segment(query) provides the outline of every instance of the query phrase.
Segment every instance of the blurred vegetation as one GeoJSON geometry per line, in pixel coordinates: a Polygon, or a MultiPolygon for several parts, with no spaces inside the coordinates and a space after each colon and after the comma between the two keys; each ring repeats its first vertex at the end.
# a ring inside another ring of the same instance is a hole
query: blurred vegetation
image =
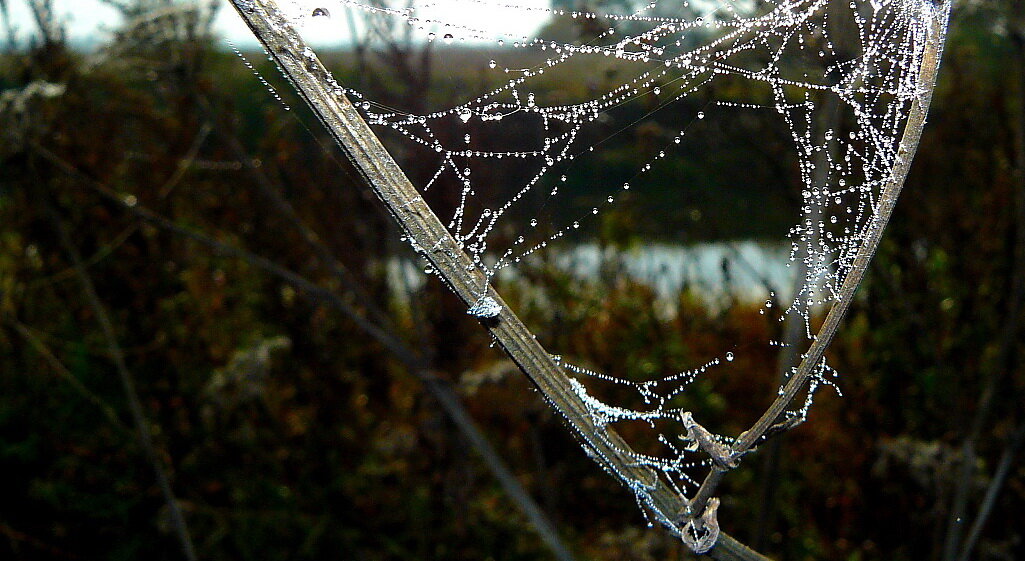
{"type": "MultiPolygon", "coordinates": [[[[243,64],[210,35],[207,9],[183,9],[132,19],[95,53],[69,49],[55,21],[0,55],[0,469],[0,559],[181,559],[169,512],[133,432],[128,401],[78,274],[84,269],[111,317],[161,458],[202,559],[547,559],[550,553],[408,366],[355,321],[223,246],[255,253],[307,279],[368,319],[381,307],[388,332],[422,355],[429,371],[458,392],[476,421],[581,559],[676,559],[684,549],[660,531],[647,529],[631,495],[588,460],[561,425],[454,298],[438,282],[397,290],[388,265],[408,256],[387,219],[261,54],[248,57],[293,111],[287,113],[243,64]],[[275,199],[253,188],[260,180],[277,191],[338,263],[328,263],[275,199]],[[59,238],[65,229],[84,264],[80,271],[59,238]],[[331,267],[344,267],[359,292],[343,285],[331,267]]],[[[1021,131],[1025,51],[1022,2],[988,0],[957,8],[929,125],[893,224],[831,353],[845,398],[823,392],[808,422],[785,438],[765,552],[781,559],[940,559],[969,427],[985,405],[964,523],[971,524],[1008,441],[1022,423],[1023,347],[1020,269],[1021,131]]],[[[584,283],[550,266],[525,267],[505,291],[548,347],[633,378],[682,370],[722,350],[726,341],[778,339],[777,323],[746,303],[711,311],[691,289],[680,292],[669,315],[651,287],[635,284],[611,258],[599,279],[584,283]]],[[[796,213],[796,176],[778,166],[788,146],[752,121],[704,131],[701,161],[669,159],[673,176],[687,179],[694,189],[648,185],[648,200],[625,199],[585,236],[611,248],[654,241],[780,238],[796,213]],[[745,172],[750,192],[721,193],[714,185],[745,172]]],[[[360,84],[383,100],[441,106],[488,85],[477,72],[489,55],[455,48],[448,52],[400,52],[411,68],[431,59],[433,72],[414,81],[380,53],[337,52],[328,57],[341,82],[360,84]]],[[[776,355],[770,346],[751,344],[728,369],[698,380],[685,405],[725,434],[745,429],[776,391],[776,355]]],[[[645,162],[646,139],[680,128],[671,112],[631,114],[623,110],[609,128],[646,118],[631,134],[617,136],[594,164],[569,178],[570,206],[590,207],[588,186],[598,174],[613,182],[645,162]]],[[[1015,462],[982,535],[976,559],[1025,559],[1025,469],[1015,462]]],[[[720,518],[733,535],[746,540],[755,531],[763,469],[756,455],[726,481],[720,518]]],[[[509,162],[479,180],[512,189],[521,171],[509,162]]],[[[397,152],[415,182],[434,171],[397,152]]],[[[553,98],[582,83],[551,83],[553,98]]]]}

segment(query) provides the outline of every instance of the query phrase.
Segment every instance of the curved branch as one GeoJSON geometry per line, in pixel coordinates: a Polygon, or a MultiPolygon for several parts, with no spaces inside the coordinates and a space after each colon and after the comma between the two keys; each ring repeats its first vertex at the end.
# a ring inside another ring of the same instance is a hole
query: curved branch
{"type": "MultiPolygon", "coordinates": [[[[839,299],[831,309],[796,371],[790,378],[781,393],[749,430],[742,433],[732,447],[733,459],[740,458],[774,426],[799,393],[819,369],[826,349],[832,341],[843,318],[846,313],[878,247],[910,168],[911,162],[919,144],[934,89],[947,27],[947,22],[951,4],[948,0],[937,6],[931,6],[930,21],[920,67],[918,95],[913,102],[890,176],[882,191],[872,219],[867,226],[863,242],[856,255],[852,266],[839,291],[839,299]]],[[[699,515],[708,499],[713,495],[719,479],[713,470],[702,484],[695,498],[694,515],[699,515]]]]}

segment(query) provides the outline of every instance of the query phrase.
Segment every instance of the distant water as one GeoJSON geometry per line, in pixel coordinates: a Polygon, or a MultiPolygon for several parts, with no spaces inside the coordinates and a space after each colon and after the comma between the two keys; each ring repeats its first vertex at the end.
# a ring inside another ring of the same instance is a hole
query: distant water
{"type": "Polygon", "coordinates": [[[788,267],[790,246],[751,241],[735,242],[715,242],[687,245],[654,244],[623,251],[606,251],[594,244],[580,245],[554,258],[556,265],[585,279],[597,279],[609,264],[618,264],[629,277],[654,289],[660,298],[674,301],[681,291],[687,290],[714,306],[730,298],[745,302],[765,301],[772,290],[778,299],[789,299],[792,289],[794,268],[788,267]]]}
{"type": "MultiPolygon", "coordinates": [[[[790,245],[750,241],[734,242],[714,242],[686,245],[652,244],[626,250],[603,248],[595,244],[582,244],[563,249],[551,248],[547,260],[556,267],[577,277],[583,282],[597,282],[610,275],[625,275],[634,281],[650,286],[661,300],[672,306],[682,291],[690,291],[711,308],[719,308],[732,300],[747,303],[764,302],[773,290],[778,301],[787,302],[791,298],[794,268],[788,267],[790,245]]],[[[407,260],[392,260],[388,266],[390,281],[400,295],[404,289],[419,290],[426,280],[423,268],[407,260]]],[[[498,276],[499,284],[519,282],[523,280],[514,266],[502,270],[498,276]]]]}

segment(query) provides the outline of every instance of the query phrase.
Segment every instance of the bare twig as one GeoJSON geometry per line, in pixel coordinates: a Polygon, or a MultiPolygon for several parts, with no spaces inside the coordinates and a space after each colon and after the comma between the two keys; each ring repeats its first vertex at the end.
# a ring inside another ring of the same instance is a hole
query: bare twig
{"type": "Polygon", "coordinates": [[[84,174],[41,145],[33,144],[33,148],[38,154],[52,163],[64,172],[81,179],[92,190],[107,200],[120,206],[137,217],[156,226],[207,246],[223,255],[242,259],[285,280],[294,286],[338,308],[343,309],[358,326],[391,351],[402,357],[403,345],[396,338],[365,318],[349,304],[330,291],[320,287],[294,272],[289,270],[266,258],[229,245],[179,225],[168,219],[153,212],[138,204],[128,204],[115,192],[84,174]]]}
{"type": "Polygon", "coordinates": [[[783,413],[799,392],[817,371],[825,351],[835,335],[840,323],[845,315],[877,249],[884,229],[891,216],[908,171],[922,133],[934,86],[942,49],[947,11],[937,11],[932,23],[922,62],[920,74],[920,94],[913,103],[890,178],[880,195],[879,201],[852,266],[839,290],[839,297],[836,303],[830,310],[823,324],[797,369],[784,388],[783,394],[776,399],[752,428],[744,433],[733,446],[734,456],[742,456],[783,413]]]}
{"type": "MultiPolygon", "coordinates": [[[[162,199],[166,198],[184,177],[210,132],[210,125],[204,125],[200,129],[187,151],[181,156],[175,169],[158,190],[158,197],[162,199]]],[[[134,223],[125,229],[110,242],[105,244],[87,259],[83,259],[83,266],[87,269],[114,253],[118,249],[137,231],[138,223],[134,223]]],[[[59,163],[62,170],[67,172],[70,167],[66,161],[59,159],[55,154],[37,144],[33,147],[37,153],[52,163],[59,163]]],[[[42,284],[51,284],[59,282],[76,274],[73,266],[35,282],[42,284]]],[[[75,175],[84,176],[77,170],[73,170],[75,175]]]]}
{"type": "Polygon", "coordinates": [[[5,322],[39,353],[55,373],[85,399],[97,407],[116,428],[131,433],[131,429],[124,425],[113,407],[92,391],[73,375],[69,370],[40,338],[34,334],[30,328],[13,318],[5,318],[5,322]]]}
{"type": "Polygon", "coordinates": [[[958,558],[959,561],[969,561],[983,529],[995,505],[997,498],[1005,483],[1015,459],[1025,442],[1025,422],[1023,422],[1011,436],[986,492],[978,513],[972,525],[964,545],[958,558]]]}
{"type": "Polygon", "coordinates": [[[253,164],[242,143],[236,135],[228,131],[227,127],[218,120],[218,116],[209,101],[197,92],[196,97],[197,103],[210,120],[217,123],[216,131],[222,142],[242,165],[260,194],[272,204],[275,210],[288,220],[315,253],[323,266],[327,267],[346,289],[363,303],[368,314],[374,322],[383,327],[390,327],[391,319],[377,307],[372,305],[374,301],[354,276],[334,255],[322,241],[320,236],[302,220],[294,207],[281,193],[281,189],[271,181],[269,177],[253,164]]]}
{"type": "Polygon", "coordinates": [[[79,556],[50,544],[40,539],[15,529],[5,523],[0,522],[0,534],[7,538],[14,551],[14,555],[19,557],[24,555],[15,544],[23,543],[28,545],[37,550],[44,552],[50,557],[57,559],[82,559],[79,556]]]}
{"type": "Polygon", "coordinates": [[[60,242],[73,264],[87,301],[99,323],[127,399],[137,438],[153,471],[162,494],[169,510],[171,522],[187,561],[193,561],[197,559],[188,528],[177,500],[172,491],[169,478],[153,443],[148,423],[136,390],[132,374],[128,369],[112,323],[96,291],[92,281],[85,269],[78,251],[71,242],[68,234],[55,209],[47,203],[48,209],[60,242]]]}
{"type": "Polygon", "coordinates": [[[426,367],[423,358],[394,335],[362,317],[358,311],[334,293],[317,285],[304,277],[264,257],[214,239],[204,234],[184,227],[137,204],[129,204],[108,188],[87,176],[41,146],[33,146],[38,153],[63,171],[83,181],[90,189],[142,221],[205,246],[220,255],[239,259],[286,282],[315,304],[327,305],[346,316],[367,334],[391,352],[415,377],[421,381],[481,458],[513,502],[534,526],[542,540],[560,561],[573,561],[573,557],[560,538],[556,529],[505,463],[466,411],[456,393],[446,381],[430,372],[426,367]]]}
{"type": "MultiPolygon", "coordinates": [[[[779,385],[783,385],[801,359],[799,352],[805,337],[805,321],[809,321],[812,310],[807,298],[802,292],[810,267],[812,249],[820,242],[820,233],[814,230],[809,235],[810,239],[804,243],[796,259],[796,270],[792,281],[793,309],[786,311],[793,316],[784,325],[781,348],[777,363],[777,377],[779,385]]],[[[778,486],[781,455],[781,439],[774,439],[763,449],[763,466],[760,479],[759,504],[751,543],[755,547],[763,547],[775,519],[775,497],[778,486]]],[[[840,130],[841,120],[839,96],[827,94],[822,103],[821,110],[816,123],[816,138],[825,144],[825,149],[818,151],[816,155],[811,180],[813,187],[827,194],[830,171],[837,156],[838,144],[829,132],[840,130]]],[[[772,426],[762,435],[762,439],[783,433],[789,424],[796,425],[803,421],[803,416],[795,416],[772,426]]],[[[813,224],[823,219],[824,206],[813,205],[809,218],[813,224]]]]}
{"type": "Polygon", "coordinates": [[[63,25],[53,8],[52,0],[29,0],[27,3],[37,26],[44,46],[48,48],[63,43],[65,36],[65,31],[63,25]]]}
{"type": "Polygon", "coordinates": [[[1007,314],[1004,319],[995,357],[986,370],[986,382],[980,395],[975,414],[961,447],[961,463],[957,482],[949,511],[942,560],[954,561],[962,547],[960,543],[963,526],[960,521],[965,517],[970,496],[977,456],[976,446],[996,405],[1006,377],[1014,369],[1015,347],[1021,328],[1023,308],[1025,304],[1025,22],[1022,31],[1012,30],[1011,37],[1019,67],[1017,97],[1018,113],[1014,128],[1016,148],[1015,165],[1015,227],[1009,297],[1005,307],[1007,314]]]}
{"type": "MultiPolygon", "coordinates": [[[[741,434],[732,447],[734,458],[741,458],[777,422],[798,394],[820,369],[822,359],[853,299],[855,293],[867,271],[869,263],[879,245],[883,231],[892,213],[920,140],[933,91],[942,51],[950,2],[947,1],[933,10],[920,69],[918,94],[913,102],[890,176],[880,195],[873,217],[864,232],[863,240],[849,272],[839,290],[839,296],[796,370],[791,376],[781,393],[751,428],[741,434]]],[[[714,469],[703,482],[697,496],[708,499],[713,495],[719,479],[714,469]]],[[[700,515],[704,505],[697,501],[692,510],[695,516],[700,515]]]]}

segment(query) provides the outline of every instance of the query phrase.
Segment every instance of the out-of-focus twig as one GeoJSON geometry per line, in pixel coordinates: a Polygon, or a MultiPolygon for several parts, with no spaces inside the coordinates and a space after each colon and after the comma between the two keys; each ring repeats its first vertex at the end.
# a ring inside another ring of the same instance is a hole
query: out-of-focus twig
{"type": "Polygon", "coordinates": [[[226,125],[220,122],[216,113],[209,100],[197,93],[196,99],[199,106],[216,125],[215,129],[217,135],[235,159],[242,163],[243,168],[250,178],[258,193],[271,204],[276,212],[288,220],[315,254],[323,266],[327,267],[347,291],[363,304],[363,307],[374,322],[383,329],[391,328],[391,319],[377,307],[372,305],[374,301],[348,268],[337,259],[318,234],[302,220],[295,208],[281,193],[281,189],[271,181],[267,174],[253,164],[242,143],[236,135],[228,130],[226,125]]]}
{"type": "Polygon", "coordinates": [[[220,241],[177,224],[136,203],[130,204],[108,188],[84,174],[42,146],[34,145],[36,152],[66,173],[80,180],[94,192],[137,218],[161,229],[205,246],[220,255],[239,259],[286,282],[315,303],[329,306],[346,316],[368,335],[386,348],[420,380],[483,460],[513,502],[534,526],[542,540],[560,561],[573,561],[573,556],[562,542],[554,526],[540,509],[477,426],[448,382],[429,371],[419,353],[407,346],[395,335],[363,317],[356,309],[332,291],[322,288],[306,278],[264,257],[220,241]]]}
{"type": "Polygon", "coordinates": [[[998,497],[1006,481],[1016,457],[1025,443],[1025,422],[1023,422],[1011,436],[986,492],[978,512],[960,553],[957,561],[969,561],[983,529],[996,503],[998,497]]]}
{"type": "Polygon", "coordinates": [[[47,208],[62,247],[73,264],[88,305],[92,309],[106,341],[123,389],[127,399],[137,438],[145,456],[153,471],[162,494],[169,510],[171,523],[187,561],[196,561],[196,556],[190,533],[179,504],[171,488],[170,480],[154,446],[147,419],[137,392],[132,374],[128,369],[111,320],[96,291],[95,287],[84,266],[78,251],[71,242],[69,235],[55,208],[47,201],[47,208]]]}
{"type": "Polygon", "coordinates": [[[966,515],[977,456],[977,444],[996,406],[1002,387],[1009,372],[1013,371],[1016,356],[1015,349],[1020,332],[1025,305],[1025,20],[1022,29],[1013,31],[1011,35],[1019,65],[1017,97],[1018,113],[1014,128],[1016,140],[1015,171],[1015,227],[1009,297],[1005,307],[1007,314],[1003,321],[995,355],[989,367],[984,369],[985,383],[977,404],[977,408],[961,447],[961,464],[952,502],[949,510],[942,560],[955,561],[959,552],[969,548],[961,545],[963,524],[961,522],[966,515]]]}
{"type": "Polygon", "coordinates": [[[33,333],[31,329],[13,318],[5,318],[3,322],[8,325],[39,353],[55,373],[86,400],[96,406],[111,423],[120,430],[131,433],[131,429],[122,422],[113,407],[92,391],[73,375],[70,371],[41,339],[33,333]]]}

